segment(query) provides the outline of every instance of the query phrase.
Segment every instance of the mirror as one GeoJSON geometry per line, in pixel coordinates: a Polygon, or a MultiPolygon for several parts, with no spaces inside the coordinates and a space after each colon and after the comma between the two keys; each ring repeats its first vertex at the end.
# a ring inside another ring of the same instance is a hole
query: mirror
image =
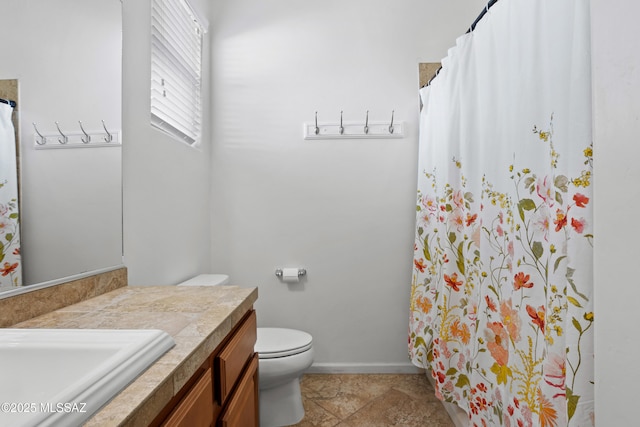
{"type": "Polygon", "coordinates": [[[108,270],[122,265],[122,198],[120,129],[121,124],[122,14],[122,5],[120,0],[32,0],[26,1],[0,0],[3,19],[2,69],[0,79],[18,79],[18,95],[16,113],[18,117],[21,255],[23,289],[9,290],[8,294],[20,293],[36,284],[53,284],[94,272],[108,270]],[[64,135],[81,135],[80,122],[92,139],[91,143],[60,148],[62,138],[56,123],[64,135]],[[96,144],[105,133],[102,121],[109,132],[118,136],[118,143],[110,145],[96,144]],[[33,123],[47,138],[47,146],[38,146],[33,123]]]}

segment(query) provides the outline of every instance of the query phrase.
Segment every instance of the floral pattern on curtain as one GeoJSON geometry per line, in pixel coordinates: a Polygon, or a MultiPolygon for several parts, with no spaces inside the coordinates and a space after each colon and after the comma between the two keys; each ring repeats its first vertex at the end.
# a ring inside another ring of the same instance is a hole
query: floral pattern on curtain
{"type": "Polygon", "coordinates": [[[0,288],[7,289],[13,287],[22,286],[20,247],[20,239],[18,203],[17,165],[14,128],[11,120],[13,108],[6,104],[0,102],[0,288]]]}
{"type": "Polygon", "coordinates": [[[437,396],[466,410],[471,426],[593,426],[593,307],[592,160],[590,101],[589,8],[587,0],[554,1],[500,0],[472,33],[460,38],[443,63],[442,71],[429,87],[422,89],[417,216],[408,350],[413,364],[427,369],[433,377],[437,396]]]}

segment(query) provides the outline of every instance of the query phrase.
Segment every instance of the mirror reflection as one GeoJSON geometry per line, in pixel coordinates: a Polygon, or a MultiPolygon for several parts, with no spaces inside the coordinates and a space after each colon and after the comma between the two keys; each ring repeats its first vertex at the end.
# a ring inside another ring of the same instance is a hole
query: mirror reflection
{"type": "MultiPolygon", "coordinates": [[[[1,291],[52,281],[122,265],[121,127],[121,75],[122,41],[121,2],[117,0],[31,0],[27,2],[0,0],[0,8],[3,12],[3,29],[6,35],[1,50],[3,66],[0,72],[0,80],[17,82],[17,104],[13,115],[17,122],[17,160],[19,195],[20,240],[19,256],[21,279],[0,281],[1,291]],[[117,144],[97,144],[105,132],[103,121],[108,130],[118,136],[117,144]],[[38,145],[34,122],[40,133],[47,137],[47,145],[38,145]],[[85,144],[85,135],[91,135],[92,140],[85,144]],[[69,144],[60,144],[67,135],[69,144]]],[[[5,232],[0,238],[4,245],[9,241],[5,232]]],[[[0,99],[4,96],[0,81],[0,99]]],[[[0,206],[9,206],[0,199],[0,206]]],[[[9,265],[16,263],[14,256],[9,265]]]]}

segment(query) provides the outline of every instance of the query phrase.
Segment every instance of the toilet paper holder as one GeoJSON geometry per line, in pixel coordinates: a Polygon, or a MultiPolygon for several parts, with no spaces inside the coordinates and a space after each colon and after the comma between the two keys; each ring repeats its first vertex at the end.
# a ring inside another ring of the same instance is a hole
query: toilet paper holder
{"type": "MultiPolygon", "coordinates": [[[[302,268],[298,268],[297,271],[298,278],[301,278],[307,274],[306,269],[302,268]]],[[[279,278],[283,278],[284,274],[284,270],[281,268],[277,268],[275,271],[275,275],[279,278]]]]}

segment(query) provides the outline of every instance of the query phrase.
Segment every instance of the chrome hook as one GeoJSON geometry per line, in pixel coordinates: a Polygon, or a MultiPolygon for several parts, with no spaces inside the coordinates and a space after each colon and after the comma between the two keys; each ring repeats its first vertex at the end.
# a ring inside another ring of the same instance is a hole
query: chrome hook
{"type": "Polygon", "coordinates": [[[340,126],[339,130],[341,135],[344,133],[343,120],[343,112],[341,109],[340,122],[340,126]]]}
{"type": "Polygon", "coordinates": [[[58,138],[58,142],[63,145],[68,143],[68,138],[61,130],[59,126],[59,123],[56,121],[55,123],[58,131],[62,137],[62,139],[58,138]]]}
{"type": "Polygon", "coordinates": [[[106,135],[104,139],[105,142],[109,143],[113,141],[113,135],[108,131],[106,126],[104,120],[101,120],[105,131],[106,135]]]}
{"type": "Polygon", "coordinates": [[[315,113],[315,129],[314,131],[317,136],[320,132],[320,130],[318,126],[317,111],[315,113]]]}
{"type": "Polygon", "coordinates": [[[391,122],[388,128],[390,134],[393,134],[394,130],[394,125],[393,127],[394,119],[394,110],[392,110],[392,113],[391,122]]]}
{"type": "Polygon", "coordinates": [[[84,136],[81,136],[81,140],[84,144],[88,144],[91,140],[91,136],[85,131],[81,122],[82,121],[78,121],[80,127],[82,132],[83,132],[84,136]]]}
{"type": "Polygon", "coordinates": [[[368,111],[367,109],[366,114],[366,119],[364,129],[364,133],[367,134],[368,134],[369,129],[368,124],[369,109],[368,111]]]}
{"type": "Polygon", "coordinates": [[[46,137],[41,134],[38,130],[35,123],[33,121],[32,124],[37,135],[39,136],[40,140],[36,139],[36,143],[39,145],[45,145],[46,143],[46,137]]]}

